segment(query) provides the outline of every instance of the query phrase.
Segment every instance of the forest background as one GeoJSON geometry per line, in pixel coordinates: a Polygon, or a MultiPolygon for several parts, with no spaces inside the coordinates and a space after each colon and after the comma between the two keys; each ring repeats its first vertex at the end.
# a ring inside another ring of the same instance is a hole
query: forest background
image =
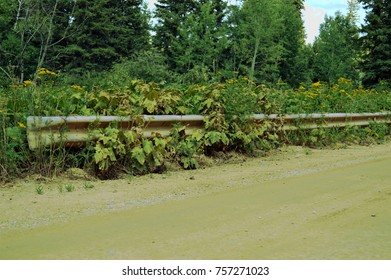
{"type": "Polygon", "coordinates": [[[81,0],[3,0],[0,5],[0,86],[22,83],[27,80],[37,82],[39,68],[44,68],[61,74],[61,82],[70,83],[77,80],[79,84],[92,85],[106,76],[105,72],[120,68],[128,73],[129,77],[148,81],[171,83],[196,83],[246,76],[255,82],[271,85],[281,82],[295,88],[301,83],[321,81],[335,83],[342,77],[352,80],[356,84],[373,85],[381,81],[390,82],[390,1],[361,1],[368,14],[362,27],[358,21],[358,1],[348,1],[349,11],[345,16],[339,12],[331,16],[327,16],[321,26],[319,35],[311,45],[305,43],[305,32],[302,16],[303,0],[245,1],[236,1],[237,5],[230,5],[224,0],[210,0],[158,1],[152,15],[145,2],[138,0],[99,0],[95,1],[81,0]]]}
{"type": "MultiPolygon", "coordinates": [[[[348,14],[337,13],[326,17],[313,44],[306,44],[302,15],[304,0],[243,0],[231,5],[222,0],[159,0],[153,14],[142,0],[1,0],[0,5],[0,173],[3,177],[36,167],[40,170],[52,170],[58,166],[82,166],[92,160],[100,171],[107,171],[111,165],[130,161],[132,166],[148,172],[161,165],[164,155],[174,156],[185,168],[197,166],[194,155],[230,149],[248,151],[261,147],[268,148],[277,140],[270,123],[256,129],[244,121],[250,114],[257,113],[364,112],[377,111],[391,111],[390,85],[391,81],[391,0],[350,0],[348,14]],[[175,129],[171,138],[163,140],[157,137],[153,141],[122,134],[115,130],[100,131],[98,140],[77,156],[54,157],[28,151],[26,133],[26,120],[28,116],[67,115],[134,115],[143,114],[202,114],[208,116],[206,130],[190,139],[183,136],[179,127],[175,129]],[[363,26],[358,21],[358,8],[360,3],[367,12],[363,26]]],[[[311,143],[321,143],[326,133],[317,131],[318,135],[309,137],[311,143]]],[[[382,127],[378,132],[366,131],[367,136],[383,136],[388,133],[382,127]]]]}

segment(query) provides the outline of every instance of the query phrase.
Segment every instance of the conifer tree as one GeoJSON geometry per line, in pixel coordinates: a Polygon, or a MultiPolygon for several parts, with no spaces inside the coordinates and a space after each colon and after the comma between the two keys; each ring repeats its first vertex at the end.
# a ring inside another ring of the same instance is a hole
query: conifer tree
{"type": "Polygon", "coordinates": [[[360,0],[367,12],[364,25],[362,31],[364,34],[362,38],[362,45],[364,57],[361,65],[365,75],[364,80],[364,85],[373,85],[381,81],[385,81],[391,84],[391,0],[360,0]]]}
{"type": "Polygon", "coordinates": [[[148,18],[143,11],[141,6],[143,1],[139,0],[78,0],[73,18],[71,19],[73,28],[70,32],[69,37],[62,43],[61,57],[56,61],[57,65],[63,66],[65,71],[73,72],[94,71],[100,71],[109,69],[113,63],[119,61],[122,57],[127,57],[139,51],[149,47],[148,18]]]}
{"type": "Polygon", "coordinates": [[[279,65],[280,76],[282,80],[292,86],[296,86],[301,82],[308,80],[308,72],[305,66],[309,61],[304,57],[303,53],[305,52],[305,34],[304,23],[301,14],[301,9],[304,8],[303,1],[299,0],[286,0],[284,5],[281,6],[281,16],[283,25],[283,29],[281,31],[280,40],[282,41],[283,53],[279,65]]]}
{"type": "Polygon", "coordinates": [[[301,12],[304,8],[304,0],[293,0],[293,4],[294,4],[298,12],[301,14],[301,12]]]}
{"type": "Polygon", "coordinates": [[[188,71],[195,68],[203,68],[208,72],[216,72],[221,64],[222,53],[226,47],[227,43],[226,32],[227,32],[224,18],[226,11],[224,2],[220,0],[204,0],[198,2],[196,8],[192,13],[188,15],[184,22],[179,28],[178,40],[172,43],[172,48],[173,52],[172,54],[177,70],[181,73],[188,71]]]}
{"type": "Polygon", "coordinates": [[[156,10],[154,16],[157,21],[157,23],[154,29],[155,33],[153,45],[167,57],[170,66],[174,68],[175,63],[173,59],[174,55],[172,47],[173,43],[179,38],[179,27],[183,25],[185,21],[189,14],[193,13],[196,8],[196,4],[194,0],[184,0],[180,1],[168,0],[159,0],[156,4],[156,10]]]}
{"type": "Polygon", "coordinates": [[[3,0],[0,4],[0,86],[8,84],[14,80],[14,75],[13,70],[10,64],[12,64],[17,56],[17,50],[20,46],[20,42],[17,34],[12,31],[15,24],[15,20],[14,16],[16,13],[17,6],[15,1],[11,0],[3,0]]]}

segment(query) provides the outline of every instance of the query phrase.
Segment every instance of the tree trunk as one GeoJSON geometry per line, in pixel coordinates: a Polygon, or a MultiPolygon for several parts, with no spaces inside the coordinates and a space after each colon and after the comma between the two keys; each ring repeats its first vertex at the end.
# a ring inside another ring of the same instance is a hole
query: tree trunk
{"type": "Polygon", "coordinates": [[[249,75],[249,78],[252,80],[256,79],[255,78],[255,70],[256,62],[258,54],[258,52],[260,44],[260,38],[256,38],[254,49],[254,51],[252,61],[251,67],[249,75]]]}

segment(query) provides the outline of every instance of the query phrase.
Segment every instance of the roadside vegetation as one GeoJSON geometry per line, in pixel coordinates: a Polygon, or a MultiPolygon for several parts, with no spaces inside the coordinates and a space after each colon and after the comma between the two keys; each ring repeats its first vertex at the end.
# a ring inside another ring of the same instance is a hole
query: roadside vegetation
{"type": "Polygon", "coordinates": [[[319,82],[293,89],[278,89],[256,84],[244,76],[223,82],[176,87],[172,86],[163,86],[152,82],[148,83],[140,80],[131,80],[119,86],[96,86],[90,90],[80,85],[64,86],[56,85],[57,73],[42,69],[39,84],[27,83],[11,87],[1,92],[1,107],[0,156],[1,178],[5,179],[33,172],[48,176],[61,172],[69,168],[85,168],[103,178],[111,178],[123,171],[133,174],[144,174],[152,172],[162,172],[166,161],[174,162],[186,169],[197,168],[199,156],[214,156],[222,152],[234,151],[253,155],[266,152],[284,143],[297,144],[320,147],[337,143],[371,143],[385,140],[390,131],[388,126],[374,123],[366,128],[351,127],[344,129],[319,129],[283,134],[279,130],[279,124],[267,121],[256,125],[250,118],[253,114],[268,114],[354,112],[378,112],[391,111],[391,94],[383,85],[370,89],[354,86],[350,80],[340,79],[338,83],[331,86],[319,82]],[[107,128],[92,130],[97,140],[89,143],[83,148],[50,147],[34,151],[29,151],[27,138],[26,121],[28,116],[73,116],[71,115],[93,116],[100,115],[132,116],[138,124],[131,131],[123,132],[114,123],[107,128]],[[143,123],[136,117],[143,114],[151,115],[170,114],[199,114],[206,117],[205,128],[187,137],[184,133],[185,127],[180,125],[174,126],[169,137],[163,137],[157,134],[150,138],[145,138],[142,133],[143,123]]]}
{"type": "Polygon", "coordinates": [[[301,13],[303,1],[285,1],[247,0],[238,5],[228,5],[226,1],[206,0],[158,1],[155,12],[148,11],[142,1],[83,0],[29,1],[6,0],[0,6],[0,181],[33,173],[50,176],[71,168],[87,169],[101,178],[114,178],[120,171],[136,175],[164,171],[166,162],[172,162],[186,169],[198,168],[201,156],[213,156],[232,151],[253,155],[261,154],[285,143],[297,144],[320,147],[337,143],[367,143],[384,141],[390,133],[390,127],[375,123],[366,128],[353,127],[332,130],[317,129],[286,134],[281,132],[278,124],[267,121],[255,125],[251,120],[252,114],[332,113],[391,112],[391,66],[390,39],[389,24],[390,3],[369,1],[349,1],[349,11],[346,16],[339,13],[326,18],[314,43],[305,45],[305,34],[301,13]],[[28,116],[69,116],[73,115],[92,116],[132,116],[137,124],[132,131],[123,132],[114,124],[106,128],[92,131],[98,140],[91,141],[83,148],[50,147],[32,151],[28,148],[26,122],[28,116]],[[142,124],[137,116],[142,115],[197,114],[205,116],[206,124],[204,129],[185,136],[183,125],[174,126],[168,138],[157,134],[145,139],[141,131],[142,124]],[[365,27],[358,27],[357,10],[359,2],[363,3],[368,13],[365,27]]]}

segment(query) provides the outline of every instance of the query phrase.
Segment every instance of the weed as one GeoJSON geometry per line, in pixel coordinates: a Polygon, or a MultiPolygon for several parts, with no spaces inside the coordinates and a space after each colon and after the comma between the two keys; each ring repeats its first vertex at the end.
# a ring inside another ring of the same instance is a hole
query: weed
{"type": "Polygon", "coordinates": [[[72,192],[76,189],[75,188],[74,186],[70,184],[66,184],[65,187],[66,191],[68,192],[72,192]]]}
{"type": "Polygon", "coordinates": [[[306,147],[305,146],[304,151],[305,155],[309,155],[312,154],[312,150],[310,148],[306,147]]]}
{"type": "Polygon", "coordinates": [[[384,141],[386,137],[389,133],[389,128],[387,124],[376,122],[371,122],[367,130],[368,134],[368,136],[372,137],[378,141],[379,142],[384,141]]]}
{"type": "Polygon", "coordinates": [[[43,186],[42,185],[38,185],[35,189],[37,194],[39,195],[43,195],[44,191],[43,186]]]}
{"type": "Polygon", "coordinates": [[[92,189],[95,188],[95,185],[90,182],[85,182],[84,187],[86,190],[92,189]]]}

